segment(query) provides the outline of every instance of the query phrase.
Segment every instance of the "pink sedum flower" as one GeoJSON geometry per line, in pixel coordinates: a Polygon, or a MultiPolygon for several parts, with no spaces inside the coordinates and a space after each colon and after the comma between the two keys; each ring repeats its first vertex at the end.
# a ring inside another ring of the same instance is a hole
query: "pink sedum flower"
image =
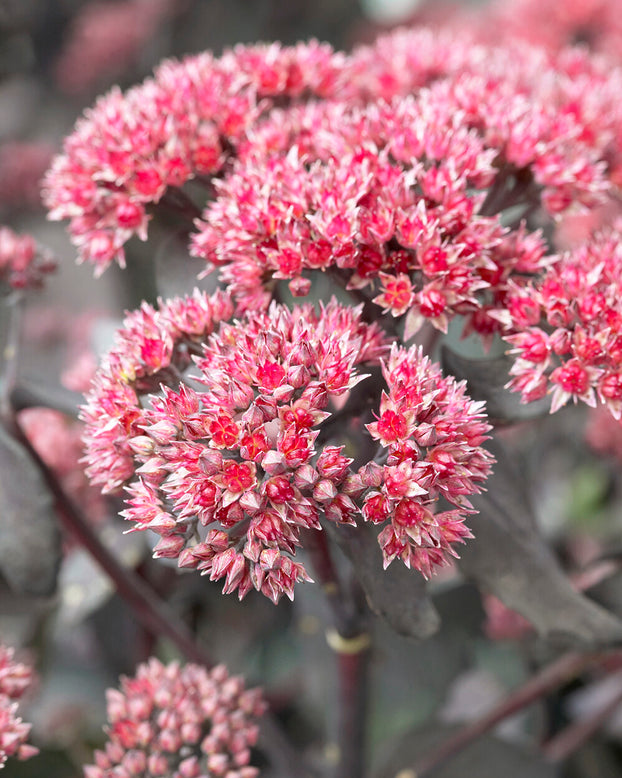
{"type": "MultiPolygon", "coordinates": [[[[189,353],[186,333],[177,329],[199,297],[169,303],[157,313],[145,307],[129,319],[98,375],[84,411],[89,475],[109,491],[137,475],[129,487],[128,510],[123,514],[139,529],[151,529],[162,536],[154,554],[179,559],[180,566],[196,568],[214,580],[225,579],[224,592],[238,591],[240,598],[254,587],[276,602],[284,592],[292,598],[295,581],[309,579],[303,567],[292,559],[303,529],[319,527],[320,512],[336,521],[353,522],[357,507],[343,490],[351,461],[338,446],[315,447],[320,424],[331,415],[331,406],[364,378],[355,368],[360,364],[375,364],[386,349],[379,328],[362,323],[359,310],[330,303],[317,312],[309,305],[288,310],[274,304],[267,313],[250,316],[241,323],[223,324],[208,338],[217,318],[214,314],[193,331],[204,342],[202,356],[196,359],[196,374],[181,376],[182,360],[189,353]],[[159,395],[153,393],[161,381],[168,382],[159,395]],[[150,392],[147,404],[140,396],[150,392]]],[[[226,296],[220,295],[210,300],[199,298],[225,319],[232,313],[226,296]]]]}
{"type": "Polygon", "coordinates": [[[19,701],[27,691],[33,682],[33,671],[26,665],[15,661],[13,649],[0,644],[0,770],[4,767],[8,758],[15,756],[19,759],[27,759],[37,754],[39,750],[27,743],[31,725],[23,722],[17,715],[19,701]]]}
{"type": "Polygon", "coordinates": [[[508,297],[507,309],[502,315],[509,326],[518,332],[506,336],[516,360],[511,370],[513,377],[509,387],[520,392],[525,403],[543,397],[547,391],[552,393],[552,413],[571,400],[580,400],[594,408],[600,400],[617,420],[622,416],[622,306],[621,302],[622,252],[619,233],[612,229],[599,234],[578,249],[562,254],[542,277],[515,289],[508,297]]]}
{"type": "Polygon", "coordinates": [[[605,139],[585,141],[583,120],[563,109],[571,97],[562,89],[535,89],[530,68],[524,84],[517,79],[494,79],[479,73],[465,73],[443,80],[413,97],[398,97],[391,102],[355,107],[329,101],[273,114],[249,132],[230,173],[216,184],[216,198],[206,207],[190,250],[216,267],[241,311],[267,306],[275,280],[287,280],[294,296],[307,295],[316,271],[328,272],[334,280],[396,317],[404,316],[407,339],[427,320],[443,332],[454,315],[466,316],[468,328],[488,339],[502,328],[491,312],[503,305],[510,278],[540,271],[550,262],[541,232],[530,232],[517,214],[537,211],[545,221],[572,207],[593,207],[610,187],[605,175],[605,139]]]}
{"type": "Polygon", "coordinates": [[[19,235],[7,227],[0,227],[0,285],[5,285],[13,289],[38,288],[42,286],[46,275],[56,269],[56,264],[52,257],[50,252],[41,248],[30,235],[19,235]]]}
{"type": "Polygon", "coordinates": [[[258,731],[255,719],[264,713],[265,705],[259,689],[245,689],[243,681],[239,676],[229,676],[224,666],[218,666],[209,671],[200,666],[191,664],[181,667],[176,662],[165,666],[153,657],[148,663],[139,665],[135,677],[122,677],[120,690],[109,690],[107,694],[108,740],[103,751],[95,751],[95,764],[84,767],[84,778],[129,778],[140,775],[149,778],[200,778],[207,776],[226,778],[256,778],[260,772],[250,765],[251,749],[257,741],[258,731]]]}
{"type": "Polygon", "coordinates": [[[414,347],[408,350],[394,345],[383,370],[388,390],[383,393],[377,420],[366,426],[373,438],[379,441],[384,450],[383,465],[372,463],[360,469],[357,479],[361,488],[362,514],[364,519],[383,526],[379,539],[383,551],[385,568],[397,557],[429,578],[435,568],[446,564],[451,556],[456,556],[453,545],[473,536],[464,523],[465,515],[473,510],[467,496],[480,492],[481,484],[490,473],[493,458],[481,445],[490,429],[481,404],[468,399],[465,382],[458,383],[451,377],[443,378],[439,367],[414,347]],[[440,497],[455,505],[456,509],[437,511],[437,504],[440,497]]]}
{"type": "Polygon", "coordinates": [[[208,53],[188,57],[181,61],[166,60],[157,68],[154,77],[123,93],[115,87],[79,120],[74,131],[65,141],[63,154],[56,157],[44,181],[43,198],[53,220],[70,219],[70,237],[79,250],[79,260],[93,263],[98,276],[114,261],[125,264],[124,244],[133,236],[146,240],[150,206],[161,201],[168,187],[180,187],[195,176],[205,180],[220,172],[246,130],[269,107],[271,98],[296,99],[310,95],[330,95],[338,86],[342,56],[334,53],[330,47],[313,42],[292,47],[268,46],[238,47],[217,59],[208,53]]]}
{"type": "Polygon", "coordinates": [[[273,304],[267,312],[247,316],[243,321],[216,325],[217,315],[228,319],[227,298],[196,296],[167,303],[158,313],[146,306],[130,317],[98,373],[85,410],[88,471],[92,479],[111,491],[130,481],[125,516],[139,530],[151,529],[161,536],[154,555],[178,559],[179,566],[194,568],[214,580],[224,579],[224,590],[243,596],[254,587],[276,602],[284,593],[292,598],[295,582],[309,580],[304,567],[293,559],[304,529],[321,530],[320,518],[353,525],[359,517],[386,526],[380,537],[387,565],[397,557],[428,575],[453,552],[452,544],[470,535],[462,520],[471,507],[467,495],[475,493],[490,471],[491,457],[480,446],[488,431],[480,403],[469,401],[463,385],[441,375],[440,369],[415,350],[394,348],[383,370],[386,384],[377,419],[366,427],[379,444],[382,466],[372,462],[355,472],[341,445],[324,443],[322,424],[347,412],[349,392],[367,376],[359,374],[358,366],[377,364],[387,347],[378,327],[361,322],[360,309],[345,308],[332,301],[318,312],[309,304],[291,310],[273,304]],[[196,306],[213,312],[192,329],[196,341],[178,326],[196,306]],[[187,372],[189,352],[200,341],[204,342],[193,373],[187,372]],[[435,512],[440,496],[457,506],[455,510],[435,512]]]}

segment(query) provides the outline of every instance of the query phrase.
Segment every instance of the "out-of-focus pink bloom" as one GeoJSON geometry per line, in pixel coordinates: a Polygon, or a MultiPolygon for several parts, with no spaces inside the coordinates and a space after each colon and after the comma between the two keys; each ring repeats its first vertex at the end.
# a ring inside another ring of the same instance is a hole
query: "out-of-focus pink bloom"
{"type": "Polygon", "coordinates": [[[494,595],[484,595],[483,602],[486,617],[484,628],[487,637],[492,640],[519,640],[533,632],[533,627],[524,617],[509,608],[494,595]]]}
{"type": "Polygon", "coordinates": [[[38,753],[37,749],[26,742],[30,733],[31,725],[23,722],[17,715],[18,702],[30,687],[34,678],[32,669],[25,665],[15,661],[13,649],[0,644],[0,770],[4,766],[8,758],[14,756],[20,759],[27,759],[38,753]]]}
{"type": "Polygon", "coordinates": [[[525,402],[543,397],[547,391],[552,392],[552,413],[571,399],[575,402],[579,399],[594,407],[599,399],[616,419],[622,416],[622,249],[618,230],[607,230],[577,249],[560,255],[543,276],[522,286],[517,286],[507,299],[507,308],[498,314],[515,333],[506,337],[517,360],[511,370],[513,377],[510,387],[520,392],[525,402]]]}
{"type": "Polygon", "coordinates": [[[54,67],[54,77],[60,89],[71,94],[86,92],[95,85],[108,82],[122,73],[138,59],[142,49],[153,37],[160,25],[175,12],[176,0],[115,0],[111,1],[93,0],[81,8],[74,19],[61,54],[54,67]]]}
{"type": "Polygon", "coordinates": [[[42,286],[45,276],[56,269],[56,264],[50,252],[40,247],[30,235],[19,235],[7,227],[0,227],[0,284],[4,284],[14,289],[37,288],[42,286]]]}
{"type": "Polygon", "coordinates": [[[241,677],[230,675],[222,664],[209,671],[200,666],[191,664],[181,667],[175,663],[165,666],[154,658],[139,666],[135,677],[122,677],[120,690],[112,689],[107,692],[108,740],[103,751],[95,751],[95,764],[84,767],[84,778],[122,778],[141,775],[166,778],[200,778],[204,776],[220,776],[224,778],[256,778],[260,772],[250,765],[251,749],[257,741],[258,729],[255,719],[262,715],[266,707],[259,689],[246,689],[241,677]]]}
{"type": "Polygon", "coordinates": [[[54,149],[49,144],[42,142],[13,141],[0,144],[0,209],[11,212],[26,208],[41,208],[41,181],[51,161],[54,149]]]}
{"type": "Polygon", "coordinates": [[[556,51],[570,44],[581,43],[593,50],[606,55],[616,64],[622,62],[622,21],[618,0],[496,0],[492,4],[481,9],[481,30],[483,34],[494,32],[496,41],[500,33],[507,37],[519,38],[529,43],[556,51]]]}

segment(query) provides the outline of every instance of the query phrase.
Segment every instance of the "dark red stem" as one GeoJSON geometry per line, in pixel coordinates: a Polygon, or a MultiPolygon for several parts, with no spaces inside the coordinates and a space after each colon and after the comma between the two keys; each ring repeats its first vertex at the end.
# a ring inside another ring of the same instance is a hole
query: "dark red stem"
{"type": "Polygon", "coordinates": [[[16,436],[40,469],[55,499],[61,520],[65,526],[94,558],[100,566],[113,581],[119,594],[132,609],[143,626],[155,636],[165,636],[171,640],[183,655],[192,661],[211,667],[213,662],[206,652],[198,645],[189,629],[135,572],[119,563],[102,542],[97,534],[65,493],[53,472],[41,458],[20,427],[16,422],[15,427],[16,436]]]}
{"type": "Polygon", "coordinates": [[[366,724],[368,705],[368,667],[370,638],[364,623],[365,613],[353,590],[349,590],[343,583],[334,565],[326,533],[310,531],[305,546],[311,557],[314,572],[323,589],[333,613],[334,627],[327,630],[327,642],[336,654],[339,683],[339,717],[337,737],[338,757],[334,778],[363,778],[365,771],[366,724]]]}

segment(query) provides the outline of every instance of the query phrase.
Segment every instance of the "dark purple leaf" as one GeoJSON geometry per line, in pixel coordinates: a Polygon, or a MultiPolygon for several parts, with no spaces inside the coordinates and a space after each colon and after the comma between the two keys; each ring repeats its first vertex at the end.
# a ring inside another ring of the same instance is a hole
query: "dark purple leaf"
{"type": "Polygon", "coordinates": [[[56,587],[57,574],[61,556],[60,535],[57,525],[52,496],[39,470],[23,447],[7,431],[4,427],[0,426],[0,571],[12,589],[17,593],[43,596],[52,594],[56,587]]]}
{"type": "Polygon", "coordinates": [[[538,530],[533,510],[529,502],[529,485],[520,469],[499,441],[490,441],[487,445],[497,460],[493,474],[488,480],[486,492],[471,499],[479,513],[468,520],[475,537],[461,548],[459,566],[465,574],[530,621],[540,635],[563,644],[588,649],[622,643],[622,622],[605,610],[575,590],[538,530]]]}
{"type": "Polygon", "coordinates": [[[383,571],[383,557],[374,530],[368,525],[360,525],[356,527],[337,525],[327,522],[326,529],[350,561],[357,577],[364,590],[371,610],[385,620],[400,634],[421,639],[428,638],[436,632],[439,626],[439,617],[427,594],[425,580],[417,571],[407,569],[403,564],[396,562],[383,571]]]}

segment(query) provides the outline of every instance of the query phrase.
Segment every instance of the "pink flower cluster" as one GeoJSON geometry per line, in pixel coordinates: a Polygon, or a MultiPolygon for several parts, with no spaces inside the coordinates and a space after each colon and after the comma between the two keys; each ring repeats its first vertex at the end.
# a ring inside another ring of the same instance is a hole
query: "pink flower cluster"
{"type": "Polygon", "coordinates": [[[481,75],[464,74],[441,82],[413,97],[347,109],[340,103],[327,102],[273,115],[249,133],[231,173],[216,183],[216,198],[207,206],[190,250],[217,267],[241,311],[266,305],[275,279],[290,279],[290,292],[299,297],[309,292],[313,271],[327,271],[346,288],[358,290],[394,316],[406,315],[407,339],[426,319],[445,332],[448,320],[457,314],[469,317],[468,327],[488,336],[501,328],[489,312],[503,305],[510,276],[537,272],[546,266],[545,244],[539,232],[527,232],[519,215],[543,209],[549,218],[574,205],[594,205],[608,187],[599,151],[583,139],[584,125],[569,113],[560,117],[548,91],[542,101],[481,75]],[[512,207],[517,221],[508,228],[503,221],[512,207]]]}
{"type": "Polygon", "coordinates": [[[52,257],[50,252],[41,248],[30,235],[19,235],[7,227],[0,227],[0,285],[6,285],[13,289],[36,288],[42,286],[45,275],[56,269],[56,264],[52,257]]]}
{"type": "Polygon", "coordinates": [[[33,680],[33,671],[25,665],[14,660],[14,650],[0,643],[0,770],[4,765],[9,757],[16,756],[20,759],[27,759],[37,754],[38,750],[26,742],[30,733],[31,725],[23,722],[17,715],[18,703],[31,685],[33,680]]]}
{"type": "Polygon", "coordinates": [[[249,764],[252,746],[257,742],[258,728],[253,719],[263,714],[265,706],[259,689],[245,689],[242,678],[229,676],[224,666],[218,666],[209,671],[200,666],[191,664],[181,667],[175,663],[166,666],[153,659],[139,666],[135,678],[122,677],[120,690],[109,690],[107,694],[108,739],[104,751],[95,751],[95,765],[84,766],[84,778],[132,778],[136,776],[171,778],[255,778],[260,772],[249,764]]]}
{"type": "Polygon", "coordinates": [[[615,418],[620,418],[622,411],[622,249],[619,231],[607,230],[577,249],[560,256],[541,278],[517,288],[508,297],[506,310],[502,314],[508,326],[518,332],[506,337],[516,358],[512,370],[511,388],[521,392],[523,400],[527,402],[543,397],[549,388],[552,393],[552,413],[571,399],[575,402],[579,399],[594,407],[598,400],[606,406],[615,418]]]}
{"type": "Polygon", "coordinates": [[[179,187],[192,178],[208,179],[220,171],[246,129],[270,106],[270,98],[301,99],[307,95],[328,96],[336,87],[342,58],[326,46],[313,42],[288,48],[275,45],[237,48],[216,59],[208,53],[160,64],[153,78],[123,94],[117,87],[105,96],[77,123],[74,133],[65,140],[64,153],[55,159],[44,183],[43,195],[52,219],[70,219],[70,234],[79,251],[80,259],[94,263],[98,275],[113,261],[125,264],[124,245],[134,234],[145,240],[149,218],[146,206],[160,201],[168,187],[179,187]]]}
{"type": "MultiPolygon", "coordinates": [[[[283,154],[295,142],[297,150],[293,161],[300,168],[314,161],[316,154],[278,125],[296,123],[297,106],[312,98],[338,101],[334,115],[348,114],[353,106],[412,94],[436,80],[447,80],[445,91],[438,94],[437,103],[447,102],[443,114],[457,113],[459,123],[480,133],[486,147],[500,155],[501,176],[508,174],[503,161],[518,171],[530,170],[548,211],[558,213],[574,203],[591,203],[603,186],[601,161],[611,140],[610,118],[613,112],[620,128],[617,89],[602,88],[609,75],[594,72],[588,57],[574,56],[570,65],[561,58],[554,65],[533,49],[506,51],[478,46],[452,35],[410,30],[386,36],[371,46],[361,47],[348,56],[316,43],[282,48],[278,46],[241,46],[217,59],[208,54],[163,63],[152,78],[123,94],[117,89],[100,99],[78,124],[65,143],[64,153],[56,158],[45,180],[44,199],[52,219],[70,219],[70,232],[81,259],[94,263],[99,274],[114,260],[124,264],[124,245],[134,234],[145,240],[149,218],[148,207],[161,201],[168,189],[180,187],[192,177],[209,185],[212,177],[228,173],[228,163],[267,116],[276,118],[256,149],[257,165],[265,161],[267,135],[283,154]],[[275,98],[294,109],[274,111],[275,98]]],[[[427,160],[400,157],[397,164],[416,169],[427,160]]],[[[420,138],[411,150],[425,151],[420,138]]],[[[339,131],[338,125],[331,127],[332,142],[339,131]]],[[[350,128],[350,143],[357,142],[350,128]]]]}
{"type": "Polygon", "coordinates": [[[482,417],[481,405],[467,399],[462,385],[441,377],[440,370],[415,351],[394,350],[384,370],[388,393],[381,402],[379,419],[367,428],[380,443],[379,455],[386,465],[370,463],[356,471],[342,446],[325,441],[322,425],[347,413],[351,390],[367,377],[358,373],[358,366],[377,364],[387,349],[379,328],[363,323],[360,310],[332,302],[316,311],[308,305],[287,309],[273,303],[267,312],[250,314],[241,322],[226,323],[232,305],[226,296],[195,296],[166,303],[157,313],[146,305],[127,319],[114,348],[105,359],[83,412],[90,477],[109,491],[132,479],[125,517],[139,529],[151,529],[161,536],[155,556],[177,558],[181,567],[193,567],[242,597],[253,587],[277,602],[283,593],[292,598],[295,582],[309,579],[303,565],[292,560],[304,529],[321,530],[320,518],[353,525],[358,517],[381,524],[398,511],[381,539],[387,564],[397,557],[428,574],[445,560],[452,543],[468,535],[461,522],[470,507],[466,495],[476,492],[490,470],[491,457],[479,447],[489,428],[482,417]],[[441,494],[461,509],[433,515],[435,504],[441,494]],[[198,354],[194,373],[188,372],[191,354],[198,354]]]}
{"type": "Polygon", "coordinates": [[[479,484],[490,474],[492,458],[481,445],[490,429],[485,417],[484,404],[471,401],[466,394],[466,382],[457,383],[452,377],[444,378],[439,367],[413,347],[408,350],[394,345],[383,369],[388,391],[383,392],[377,421],[366,425],[370,435],[382,445],[384,465],[373,462],[361,468],[355,480],[359,483],[363,519],[385,525],[379,536],[386,568],[396,557],[429,577],[434,569],[445,564],[454,551],[452,545],[473,536],[464,523],[464,514],[473,510],[467,496],[480,492],[479,484]],[[458,508],[434,513],[439,496],[458,508]]]}

